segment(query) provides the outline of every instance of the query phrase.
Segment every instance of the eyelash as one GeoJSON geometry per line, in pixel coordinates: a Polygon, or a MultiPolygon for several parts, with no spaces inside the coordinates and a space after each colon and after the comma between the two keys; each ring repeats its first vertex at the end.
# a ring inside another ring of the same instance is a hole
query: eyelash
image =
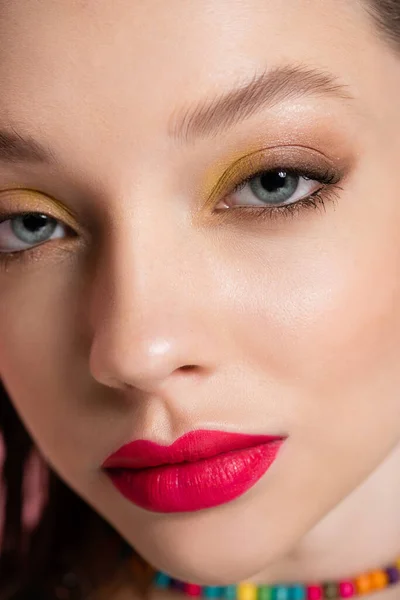
{"type": "MultiPolygon", "coordinates": [[[[273,173],[281,170],[292,176],[301,177],[316,181],[322,184],[322,188],[318,189],[310,195],[293,203],[280,206],[244,206],[235,207],[225,210],[216,211],[219,220],[230,220],[235,219],[236,221],[273,220],[283,218],[293,217],[306,210],[322,208],[325,210],[325,202],[337,200],[341,188],[338,184],[340,177],[331,171],[319,172],[312,169],[278,167],[273,169],[259,169],[230,187],[229,191],[224,193],[224,197],[231,195],[242,189],[252,180],[262,175],[273,173]]],[[[10,252],[0,252],[0,266],[5,270],[9,264],[34,258],[36,252],[41,252],[41,246],[45,246],[49,242],[44,242],[31,248],[10,252]]],[[[10,219],[29,213],[25,212],[7,214],[0,219],[0,224],[10,219]]],[[[77,235],[69,226],[64,225],[69,233],[69,238],[77,235]]],[[[54,216],[40,213],[54,219],[54,216]]]]}
{"type": "Polygon", "coordinates": [[[285,171],[288,175],[305,178],[321,183],[323,186],[308,196],[289,204],[278,206],[239,206],[224,210],[224,209],[217,211],[218,218],[224,220],[233,219],[241,221],[256,220],[277,220],[283,218],[292,218],[306,210],[322,208],[326,211],[326,203],[330,201],[334,202],[338,200],[339,193],[343,188],[338,185],[341,179],[339,175],[329,170],[323,172],[304,168],[293,168],[277,167],[273,169],[259,169],[242,179],[237,183],[230,187],[229,191],[224,193],[224,197],[228,197],[244,188],[249,182],[256,178],[266,174],[275,173],[279,171],[285,171]]]}
{"type": "MultiPolygon", "coordinates": [[[[38,256],[43,251],[43,247],[53,240],[49,240],[26,249],[7,252],[0,252],[0,269],[7,271],[8,266],[23,262],[21,263],[31,260],[35,260],[38,256]]],[[[78,235],[70,226],[60,219],[58,219],[53,215],[40,211],[19,211],[17,212],[9,213],[0,217],[0,225],[5,222],[26,215],[34,214],[37,215],[43,215],[60,223],[66,229],[67,235],[64,239],[76,238],[78,235]]]]}

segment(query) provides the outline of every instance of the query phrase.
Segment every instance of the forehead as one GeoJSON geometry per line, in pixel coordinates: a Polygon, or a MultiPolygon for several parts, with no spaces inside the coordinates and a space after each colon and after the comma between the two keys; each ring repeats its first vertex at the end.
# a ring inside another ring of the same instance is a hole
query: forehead
{"type": "MultiPolygon", "coordinates": [[[[210,96],[215,97],[262,72],[286,64],[298,64],[322,69],[340,77],[345,86],[362,88],[363,83],[360,79],[370,36],[369,23],[359,3],[348,0],[200,0],[58,0],[14,0],[0,3],[0,131],[10,123],[23,133],[55,149],[76,174],[84,166],[96,173],[110,171],[112,157],[117,155],[120,163],[132,164],[132,157],[139,157],[143,165],[152,163],[156,154],[163,161],[170,148],[167,133],[172,118],[183,109],[201,103],[210,96]]],[[[115,173],[129,172],[114,159],[115,173]]]]}
{"type": "MultiPolygon", "coordinates": [[[[29,111],[33,101],[41,106],[45,115],[55,108],[73,112],[75,106],[92,109],[92,99],[97,98],[98,105],[107,104],[120,114],[131,106],[145,114],[147,109],[154,116],[172,108],[177,102],[199,98],[202,92],[221,89],[260,70],[293,60],[324,66],[346,74],[349,70],[348,54],[358,48],[362,54],[362,34],[355,4],[346,0],[170,0],[61,0],[37,0],[33,3],[26,0],[0,3],[0,74],[2,104],[17,101],[22,110],[29,111]]],[[[37,118],[45,116],[36,113],[37,118]]]]}

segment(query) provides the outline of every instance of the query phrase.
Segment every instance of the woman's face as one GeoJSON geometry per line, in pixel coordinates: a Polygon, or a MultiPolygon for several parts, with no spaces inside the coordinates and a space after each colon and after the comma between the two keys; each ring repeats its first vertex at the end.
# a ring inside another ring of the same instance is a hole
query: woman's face
{"type": "Polygon", "coordinates": [[[400,333],[400,177],[399,60],[376,32],[363,4],[348,0],[192,0],[36,1],[17,0],[0,4],[0,130],[0,259],[0,375],[19,413],[45,458],[68,484],[107,519],[154,565],[186,578],[230,581],[246,578],[285,553],[375,470],[400,440],[400,333]],[[165,445],[196,429],[288,436],[273,465],[250,490],[232,501],[205,510],[165,513],[144,509],[126,500],[100,468],[106,457],[127,441],[144,438],[165,445]],[[46,228],[14,215],[26,212],[48,215],[46,228]]]}

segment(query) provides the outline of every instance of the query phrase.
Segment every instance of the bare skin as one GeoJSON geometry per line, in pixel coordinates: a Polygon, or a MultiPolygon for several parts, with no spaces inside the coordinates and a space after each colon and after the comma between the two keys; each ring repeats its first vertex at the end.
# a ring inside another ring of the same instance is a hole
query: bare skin
{"type": "MultiPolygon", "coordinates": [[[[0,375],[21,417],[43,455],[63,479],[121,533],[152,566],[194,583],[224,585],[244,580],[264,583],[340,579],[388,564],[400,553],[400,334],[400,180],[399,57],[380,39],[361,2],[346,0],[161,0],[17,1],[0,3],[0,129],[13,130],[51,149],[49,160],[0,160],[0,218],[20,211],[48,214],[61,224],[53,236],[37,245],[22,244],[5,221],[0,227],[0,258],[17,251],[24,257],[0,262],[0,375]],[[119,495],[99,467],[119,445],[141,436],[167,445],[189,430],[202,428],[289,436],[275,464],[249,492],[224,506],[185,514],[159,514],[139,508],[119,495]],[[292,213],[267,213],[259,220],[249,206],[266,207],[248,187],[233,193],[233,185],[251,175],[244,167],[233,175],[233,163],[252,153],[264,169],[306,167],[331,173],[331,184],[301,178],[308,194],[324,189],[324,199],[292,213]],[[285,96],[276,92],[253,115],[230,121],[212,133],[203,123],[189,140],[173,135],[180,115],[253,80],[255,76],[281,68],[298,89],[285,96]],[[311,69],[335,79],[336,84],[306,88],[311,69]],[[229,171],[231,187],[216,199],[211,192],[229,171]],[[218,212],[218,201],[229,205],[218,212]]],[[[392,600],[399,589],[375,594],[376,600],[392,600]]]]}

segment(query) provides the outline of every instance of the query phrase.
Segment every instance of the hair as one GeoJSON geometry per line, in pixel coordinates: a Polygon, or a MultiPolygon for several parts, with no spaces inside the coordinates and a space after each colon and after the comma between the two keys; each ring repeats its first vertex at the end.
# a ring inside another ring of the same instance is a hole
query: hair
{"type": "Polygon", "coordinates": [[[361,0],[361,4],[365,5],[366,9],[376,26],[379,33],[383,38],[385,42],[387,42],[398,51],[400,50],[400,0],[361,0]]]}
{"type": "Polygon", "coordinates": [[[97,598],[106,598],[121,585],[126,585],[130,576],[130,584],[144,591],[150,582],[153,571],[105,520],[64,483],[40,455],[11,402],[4,385],[0,380],[0,434],[2,434],[5,450],[1,487],[5,494],[4,522],[0,552],[0,600],[17,600],[52,599],[57,597],[57,589],[60,598],[78,600],[94,592],[97,598]],[[37,458],[45,474],[46,489],[44,506],[37,524],[30,530],[25,526],[23,517],[24,485],[26,470],[33,457],[37,458]],[[128,573],[120,564],[125,552],[131,563],[128,573]]]}
{"type": "MultiPolygon", "coordinates": [[[[19,418],[3,385],[0,380],[0,433],[4,437],[5,455],[1,484],[5,494],[4,525],[0,550],[0,600],[29,600],[58,597],[76,599],[83,596],[76,595],[76,582],[70,571],[81,572],[84,581],[96,581],[94,573],[100,570],[104,577],[95,584],[91,583],[87,589],[91,592],[97,584],[106,593],[103,597],[108,597],[116,581],[126,583],[126,574],[121,571],[118,549],[123,543],[122,537],[83,500],[66,485],[42,458],[43,466],[47,471],[48,486],[45,506],[37,525],[28,533],[23,526],[24,474],[28,463],[36,449],[32,439],[19,418]],[[115,561],[103,560],[108,551],[114,554],[115,561]],[[55,593],[59,585],[64,585],[63,592],[55,593]],[[92,564],[85,558],[92,555],[92,564]]],[[[400,52],[400,0],[361,0],[376,27],[377,31],[390,46],[400,52]]],[[[147,587],[149,580],[149,570],[139,568],[144,563],[136,554],[138,568],[136,572],[137,580],[147,587]]]]}

